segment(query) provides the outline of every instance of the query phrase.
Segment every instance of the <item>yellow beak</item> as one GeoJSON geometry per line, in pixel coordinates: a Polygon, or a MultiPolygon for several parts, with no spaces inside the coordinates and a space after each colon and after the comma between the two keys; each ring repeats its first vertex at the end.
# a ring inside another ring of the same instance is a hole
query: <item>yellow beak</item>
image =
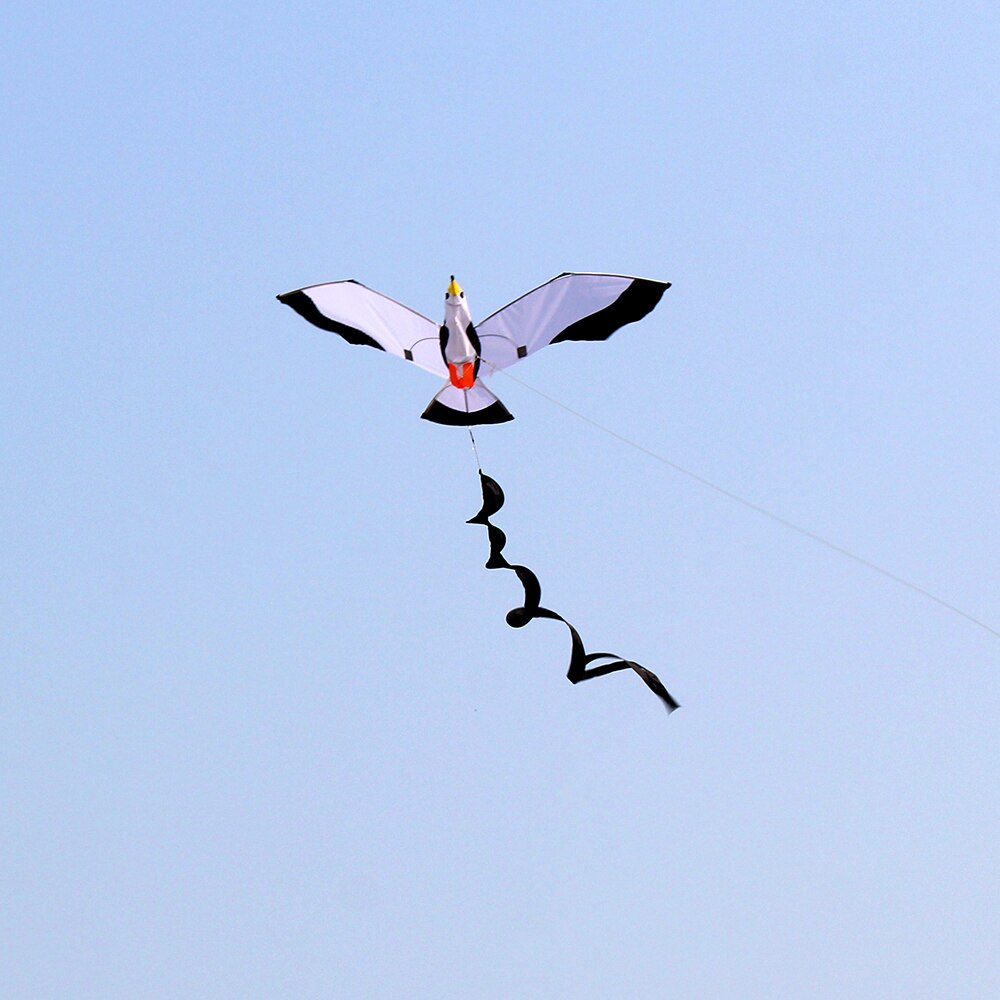
{"type": "Polygon", "coordinates": [[[455,280],[454,276],[451,276],[451,281],[446,292],[450,296],[457,297],[461,295],[462,289],[455,280]]]}

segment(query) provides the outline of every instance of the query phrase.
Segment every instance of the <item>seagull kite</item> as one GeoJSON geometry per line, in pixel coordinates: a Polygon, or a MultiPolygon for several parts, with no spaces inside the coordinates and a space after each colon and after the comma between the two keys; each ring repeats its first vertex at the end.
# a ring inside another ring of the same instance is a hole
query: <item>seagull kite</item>
{"type": "MultiPolygon", "coordinates": [[[[624,326],[642,319],[656,306],[671,283],[605,273],[563,273],[530,291],[474,325],[465,293],[452,276],[446,291],[443,321],[440,325],[400,303],[351,279],[312,285],[276,296],[313,325],[339,335],[350,344],[369,346],[393,354],[446,380],[422,414],[422,418],[443,425],[469,427],[507,422],[514,417],[480,378],[507,368],[544,347],[566,341],[603,341],[624,326]]],[[[540,605],[541,589],[536,575],[526,567],[509,563],[502,554],[507,536],[488,519],[504,505],[503,489],[479,468],[484,506],[469,522],[487,527],[491,549],[486,567],[513,570],[525,589],[524,606],[508,612],[507,624],[518,628],[539,617],[562,621],[571,632],[572,652],[568,676],[572,683],[624,669],[633,669],[661,699],[669,712],[679,706],[654,674],[632,661],[604,653],[587,653],[576,629],[560,615],[540,605]],[[591,667],[591,661],[610,658],[615,662],[591,667]]]]}

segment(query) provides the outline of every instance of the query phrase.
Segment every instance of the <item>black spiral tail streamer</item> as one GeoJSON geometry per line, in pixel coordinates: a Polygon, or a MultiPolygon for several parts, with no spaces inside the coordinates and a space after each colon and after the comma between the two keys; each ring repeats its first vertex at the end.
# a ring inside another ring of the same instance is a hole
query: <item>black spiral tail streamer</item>
{"type": "Polygon", "coordinates": [[[610,653],[587,653],[578,631],[559,614],[540,605],[541,589],[537,576],[527,567],[510,563],[502,554],[506,541],[506,534],[488,519],[500,510],[504,503],[504,493],[499,484],[479,469],[484,504],[482,509],[466,523],[483,525],[487,529],[490,548],[489,557],[484,566],[493,569],[508,569],[515,573],[524,588],[524,605],[507,612],[506,621],[512,628],[521,628],[537,617],[561,621],[569,630],[571,638],[571,657],[567,677],[573,684],[625,669],[632,669],[662,701],[668,712],[673,712],[679,705],[660,681],[657,676],[636,662],[620,658],[610,653]],[[596,660],[611,660],[612,662],[590,666],[596,660]]]}

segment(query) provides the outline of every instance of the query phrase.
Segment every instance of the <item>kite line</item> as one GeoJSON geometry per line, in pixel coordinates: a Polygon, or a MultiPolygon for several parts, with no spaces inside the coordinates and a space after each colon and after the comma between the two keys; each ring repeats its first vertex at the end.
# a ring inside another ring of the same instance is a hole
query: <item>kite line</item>
{"type": "Polygon", "coordinates": [[[777,523],[782,526],[835,552],[926,598],[1000,639],[1000,631],[990,625],[915,583],[769,510],[717,484],[609,428],[502,369],[489,365],[492,369],[572,415],[701,485],[777,523]]]}
{"type": "MultiPolygon", "coordinates": [[[[568,677],[572,683],[630,668],[673,710],[677,704],[656,677],[638,664],[609,654],[588,654],[576,630],[562,616],[542,606],[539,580],[529,568],[508,562],[503,553],[506,535],[489,520],[505,503],[501,486],[483,472],[472,425],[501,424],[514,418],[504,405],[479,379],[481,363],[496,372],[550,345],[567,341],[604,342],[619,329],[644,318],[657,306],[670,282],[598,272],[563,272],[492,313],[474,326],[466,294],[453,277],[446,289],[443,321],[439,324],[394,300],[353,280],[320,283],[278,295],[280,301],[318,328],[338,335],[350,344],[375,348],[447,379],[426,407],[421,418],[443,425],[468,427],[483,494],[483,507],[469,522],[486,527],[490,546],[487,568],[509,569],[517,575],[524,589],[523,606],[508,613],[507,623],[516,629],[539,617],[561,621],[570,629],[572,651],[568,677]],[[614,660],[606,665],[590,666],[598,659],[614,660]]],[[[505,371],[513,381],[610,436],[709,489],[918,594],[1000,639],[999,630],[915,583],[842,546],[690,470],[602,424],[505,371]]]]}

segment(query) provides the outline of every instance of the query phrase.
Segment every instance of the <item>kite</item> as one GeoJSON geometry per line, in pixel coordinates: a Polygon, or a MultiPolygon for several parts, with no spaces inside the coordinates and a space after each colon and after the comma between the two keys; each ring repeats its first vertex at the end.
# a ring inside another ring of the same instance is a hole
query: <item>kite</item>
{"type": "MultiPolygon", "coordinates": [[[[319,328],[339,335],[349,343],[370,347],[393,354],[445,380],[424,411],[422,418],[442,425],[468,427],[503,423],[514,419],[505,405],[484,383],[482,377],[503,370],[550,344],[572,341],[604,341],[624,326],[642,319],[656,307],[670,283],[620,275],[599,273],[563,273],[509,303],[475,326],[465,294],[452,275],[446,291],[443,322],[438,324],[400,303],[351,279],[309,286],[278,295],[278,300],[319,328]]],[[[479,469],[483,507],[468,523],[486,526],[491,551],[485,567],[512,569],[524,588],[524,605],[509,612],[506,621],[516,629],[539,617],[561,621],[569,628],[572,647],[568,679],[573,683],[625,669],[632,669],[662,701],[669,713],[679,706],[656,676],[639,664],[607,653],[587,653],[577,630],[559,614],[541,606],[541,589],[537,576],[525,566],[511,563],[502,555],[507,536],[488,519],[504,505],[504,494],[498,483],[479,469]],[[591,666],[597,659],[614,662],[591,666]]]]}

